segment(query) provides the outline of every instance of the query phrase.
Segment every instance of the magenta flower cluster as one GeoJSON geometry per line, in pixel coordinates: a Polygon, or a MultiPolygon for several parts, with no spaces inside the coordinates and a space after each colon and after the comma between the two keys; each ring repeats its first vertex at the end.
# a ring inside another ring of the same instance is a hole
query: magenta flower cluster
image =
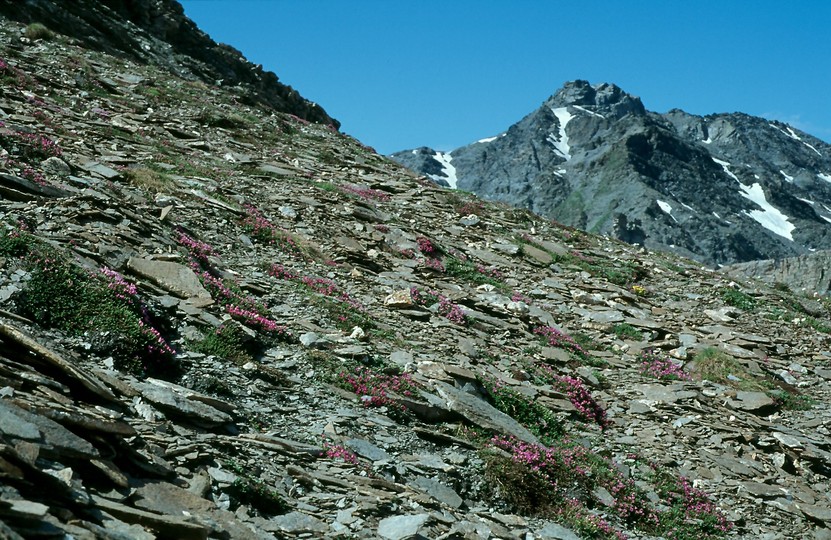
{"type": "Polygon", "coordinates": [[[256,240],[266,244],[274,245],[283,251],[283,252],[295,257],[303,257],[303,251],[301,247],[295,240],[289,232],[275,225],[269,220],[264,215],[259,209],[249,204],[242,205],[247,215],[241,221],[244,230],[256,240]]]}
{"type": "Polygon", "coordinates": [[[390,200],[390,195],[383,191],[366,187],[355,185],[348,184],[340,187],[340,189],[343,193],[355,196],[366,201],[374,201],[385,202],[390,200]]]}
{"type": "Polygon", "coordinates": [[[424,259],[424,266],[429,269],[443,274],[446,270],[441,260],[437,258],[428,257],[424,259]]]}
{"type": "Polygon", "coordinates": [[[395,394],[407,397],[411,396],[418,389],[409,373],[398,375],[388,375],[375,372],[365,367],[359,367],[353,372],[340,372],[339,377],[343,385],[359,396],[364,407],[376,407],[389,406],[395,408],[403,408],[392,398],[395,394]]]}
{"type": "Polygon", "coordinates": [[[267,333],[285,335],[288,331],[286,327],[278,324],[274,321],[253,310],[247,310],[231,303],[226,306],[226,311],[233,318],[242,322],[247,326],[262,330],[267,333]]]}
{"type": "MultiPolygon", "coordinates": [[[[0,132],[0,141],[6,149],[29,160],[35,159],[42,160],[51,157],[58,157],[62,155],[62,150],[56,142],[44,135],[9,129],[3,129],[0,132]]],[[[0,128],[5,128],[5,125],[0,124],[0,128]]]]}
{"type": "Polygon", "coordinates": [[[711,500],[704,491],[694,487],[687,477],[674,478],[674,483],[663,486],[661,495],[668,497],[672,502],[680,505],[687,521],[708,523],[715,533],[729,533],[733,526],[711,500]]]}
{"type": "Polygon", "coordinates": [[[641,352],[639,357],[641,361],[640,370],[642,374],[648,376],[667,381],[676,380],[690,380],[689,374],[684,371],[682,366],[677,364],[670,358],[652,349],[641,352]]]}
{"type": "Polygon", "coordinates": [[[348,305],[353,309],[362,313],[366,313],[366,308],[358,301],[354,299],[347,293],[340,288],[333,280],[326,278],[311,276],[302,276],[282,265],[274,264],[271,268],[268,273],[272,276],[278,279],[295,282],[301,284],[312,291],[325,296],[333,298],[348,305]]]}
{"type": "Polygon", "coordinates": [[[564,349],[581,357],[589,356],[586,350],[574,340],[571,336],[552,326],[541,326],[534,329],[534,333],[544,338],[548,343],[552,347],[564,349]]]}
{"type": "Polygon", "coordinates": [[[354,465],[358,465],[359,461],[356,454],[342,445],[333,444],[325,440],[323,444],[325,457],[332,459],[340,459],[345,462],[354,465]]]}
{"type": "Polygon", "coordinates": [[[411,299],[415,305],[424,306],[430,306],[438,303],[437,312],[453,323],[458,325],[465,326],[468,322],[467,317],[461,307],[453,302],[447,297],[433,290],[423,291],[415,287],[411,287],[410,292],[411,299]]]}
{"type": "Polygon", "coordinates": [[[181,231],[180,230],[176,241],[187,249],[190,257],[202,267],[209,267],[210,265],[209,257],[215,255],[213,247],[206,243],[193,238],[181,231]]]}
{"type": "MultiPolygon", "coordinates": [[[[547,487],[549,497],[566,501],[573,500],[574,487],[580,487],[590,494],[598,485],[603,487],[615,498],[611,510],[619,517],[628,523],[637,523],[648,528],[656,527],[659,523],[657,511],[649,507],[647,500],[639,495],[632,479],[624,478],[623,474],[615,468],[612,462],[592,452],[588,448],[565,439],[555,446],[547,447],[541,445],[524,442],[517,439],[497,436],[490,441],[493,446],[509,453],[513,461],[523,466],[527,472],[543,482],[547,487]],[[603,466],[604,474],[597,474],[596,467],[603,466]]],[[[578,501],[579,507],[570,502],[571,507],[563,510],[583,512],[584,508],[578,501]]],[[[599,526],[608,533],[612,533],[613,529],[607,522],[599,526]]],[[[595,525],[599,525],[600,521],[594,521],[595,525]]]]}
{"type": "Polygon", "coordinates": [[[601,428],[605,429],[609,424],[606,412],[603,408],[591,395],[580,379],[574,377],[555,375],[552,381],[552,386],[567,395],[569,399],[581,417],[587,421],[597,423],[601,428]]]}
{"type": "Polygon", "coordinates": [[[416,241],[419,251],[423,254],[430,256],[432,256],[438,252],[437,248],[432,242],[429,238],[422,236],[423,237],[418,237],[416,241]]]}
{"type": "Polygon", "coordinates": [[[217,255],[213,247],[206,243],[195,239],[180,231],[177,241],[187,249],[190,257],[190,265],[205,288],[210,292],[213,299],[234,319],[239,321],[248,326],[272,335],[285,336],[289,334],[288,329],[284,326],[267,317],[267,308],[253,298],[242,293],[234,283],[216,276],[216,272],[212,267],[209,257],[217,255]]]}
{"type": "Polygon", "coordinates": [[[498,280],[504,280],[504,274],[496,268],[492,267],[487,267],[483,265],[479,264],[475,268],[477,272],[485,276],[498,280]]]}
{"type": "Polygon", "coordinates": [[[139,297],[135,284],[129,282],[118,272],[106,267],[101,267],[99,276],[105,280],[107,288],[111,291],[116,299],[129,305],[139,315],[138,324],[143,335],[148,339],[147,352],[155,356],[159,355],[172,357],[176,354],[174,350],[163,336],[153,325],[149,310],[139,297]]]}

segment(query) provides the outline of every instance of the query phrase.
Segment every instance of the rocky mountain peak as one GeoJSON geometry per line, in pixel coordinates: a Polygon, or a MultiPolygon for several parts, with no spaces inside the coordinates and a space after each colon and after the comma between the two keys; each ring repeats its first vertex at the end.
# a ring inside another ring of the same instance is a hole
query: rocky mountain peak
{"type": "Polygon", "coordinates": [[[608,83],[602,83],[593,85],[584,80],[576,80],[568,82],[545,102],[544,106],[552,108],[566,107],[573,105],[584,107],[596,113],[609,114],[616,118],[629,114],[645,114],[645,109],[640,99],[625,92],[618,86],[608,83]]]}
{"type": "Polygon", "coordinates": [[[609,83],[595,84],[580,80],[568,82],[540,107],[495,138],[482,140],[444,154],[425,155],[415,161],[406,150],[391,157],[435,180],[491,198],[525,207],[576,227],[613,236],[651,248],[674,251],[714,266],[758,259],[773,259],[802,255],[817,249],[831,249],[831,145],[785,124],[740,113],[695,116],[675,108],[663,114],[646,111],[640,99],[609,83]]]}

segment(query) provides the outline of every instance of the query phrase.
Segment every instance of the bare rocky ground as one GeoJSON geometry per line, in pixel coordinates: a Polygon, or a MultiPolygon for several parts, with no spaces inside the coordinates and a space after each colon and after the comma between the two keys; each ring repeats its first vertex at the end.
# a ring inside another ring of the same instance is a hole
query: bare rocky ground
{"type": "Polygon", "coordinates": [[[5,229],[0,244],[0,538],[550,538],[831,538],[831,385],[828,304],[765,284],[731,278],[688,261],[573,230],[524,212],[433,186],[329,127],[237,102],[235,90],[172,77],[165,71],[80,48],[65,38],[23,40],[21,25],[4,20],[0,22],[2,58],[0,210],[5,229]]]}

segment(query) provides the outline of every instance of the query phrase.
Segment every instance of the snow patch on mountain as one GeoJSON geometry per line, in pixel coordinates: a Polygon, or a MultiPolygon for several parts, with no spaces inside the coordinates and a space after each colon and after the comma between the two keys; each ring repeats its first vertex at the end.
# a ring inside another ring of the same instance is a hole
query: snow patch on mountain
{"type": "Polygon", "coordinates": [[[787,182],[792,183],[793,183],[794,178],[786,173],[782,170],[778,171],[781,173],[787,182]]]}
{"type": "Polygon", "coordinates": [[[484,144],[489,143],[495,140],[501,136],[503,135],[497,135],[499,136],[490,137],[481,139],[476,141],[477,143],[484,144]]]}
{"type": "Polygon", "coordinates": [[[767,201],[762,187],[759,183],[755,183],[749,186],[740,183],[740,195],[746,198],[760,207],[762,210],[743,211],[743,213],[756,221],[761,225],[772,232],[789,240],[793,241],[792,232],[795,228],[793,224],[789,222],[789,217],[773,206],[767,201]]]}
{"type": "Polygon", "coordinates": [[[448,183],[451,189],[456,189],[458,180],[455,167],[451,164],[452,158],[451,154],[438,151],[432,157],[442,165],[442,173],[445,177],[443,178],[437,175],[430,175],[430,177],[437,181],[444,180],[448,183]]]}
{"type": "Polygon", "coordinates": [[[657,203],[659,207],[662,211],[670,216],[673,220],[673,221],[677,222],[677,220],[672,214],[672,206],[668,203],[664,201],[660,200],[656,200],[657,203]]]}
{"type": "Polygon", "coordinates": [[[736,175],[729,170],[730,163],[713,157],[713,161],[720,165],[723,169],[725,173],[734,179],[741,184],[741,182],[736,175]]]}
{"type": "Polygon", "coordinates": [[[817,176],[822,180],[831,183],[831,175],[823,173],[819,173],[817,176]]]}
{"type": "Polygon", "coordinates": [[[553,135],[549,135],[547,139],[563,157],[567,160],[571,159],[568,135],[566,133],[566,126],[573,117],[573,115],[568,112],[568,107],[562,107],[558,108],[552,108],[551,110],[557,118],[559,123],[559,139],[555,139],[553,135]]]}
{"type": "Polygon", "coordinates": [[[607,118],[605,116],[601,114],[578,105],[572,105],[572,107],[576,109],[587,113],[592,116],[598,117],[603,119],[607,118]]]}

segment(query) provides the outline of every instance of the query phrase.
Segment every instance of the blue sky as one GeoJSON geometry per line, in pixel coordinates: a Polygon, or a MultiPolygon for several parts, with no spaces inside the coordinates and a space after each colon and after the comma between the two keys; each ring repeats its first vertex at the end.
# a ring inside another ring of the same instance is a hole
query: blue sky
{"type": "Polygon", "coordinates": [[[501,132],[540,105],[566,81],[583,78],[593,83],[610,82],[641,98],[647,108],[661,113],[676,107],[695,114],[738,111],[781,120],[826,141],[831,141],[831,32],[831,3],[826,0],[778,1],[703,0],[690,2],[676,0],[571,0],[180,0],[187,15],[216,40],[237,47],[248,59],[263,66],[342,122],[342,130],[385,154],[424,145],[445,151],[501,132]]]}

